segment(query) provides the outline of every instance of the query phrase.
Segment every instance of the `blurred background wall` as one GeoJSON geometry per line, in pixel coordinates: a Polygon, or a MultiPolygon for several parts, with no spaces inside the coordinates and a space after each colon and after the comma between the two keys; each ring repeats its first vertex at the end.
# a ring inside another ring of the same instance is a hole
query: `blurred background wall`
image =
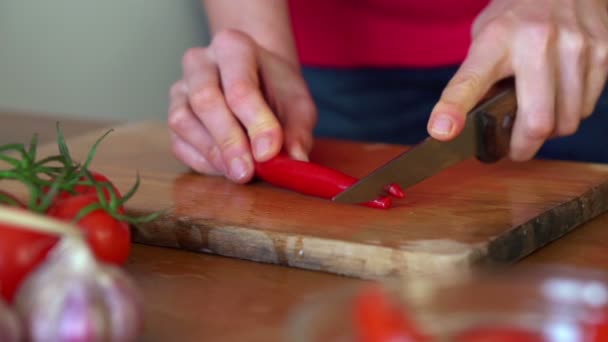
{"type": "Polygon", "coordinates": [[[180,76],[181,54],[190,46],[206,44],[208,37],[205,18],[199,0],[117,0],[97,1],[75,0],[0,0],[0,108],[63,114],[72,116],[117,118],[127,120],[151,118],[164,119],[166,115],[169,85],[180,76]]]}

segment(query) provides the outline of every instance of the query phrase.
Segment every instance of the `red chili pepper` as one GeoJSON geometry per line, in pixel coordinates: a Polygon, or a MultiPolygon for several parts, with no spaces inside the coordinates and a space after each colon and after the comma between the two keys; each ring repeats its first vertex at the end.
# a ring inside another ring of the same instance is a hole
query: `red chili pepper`
{"type": "Polygon", "coordinates": [[[387,188],[388,193],[397,198],[401,199],[405,197],[405,193],[401,187],[396,183],[392,184],[390,184],[387,188]]]}
{"type": "MultiPolygon", "coordinates": [[[[256,176],[265,181],[273,185],[293,190],[308,195],[330,199],[346,189],[356,182],[357,178],[351,176],[336,170],[314,163],[295,160],[282,153],[274,158],[265,162],[258,162],[255,166],[256,176]]],[[[391,198],[387,196],[381,196],[373,200],[360,204],[375,208],[388,209],[392,204],[391,198]]],[[[404,194],[402,189],[396,184],[387,187],[387,191],[392,195],[398,198],[403,198],[404,194]]]]}

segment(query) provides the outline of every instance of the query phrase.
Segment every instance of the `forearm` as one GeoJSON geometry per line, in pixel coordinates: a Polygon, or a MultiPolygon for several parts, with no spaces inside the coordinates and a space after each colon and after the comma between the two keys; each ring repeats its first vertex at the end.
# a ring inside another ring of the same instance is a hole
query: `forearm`
{"type": "Polygon", "coordinates": [[[226,29],[236,29],[245,32],[259,43],[263,47],[287,59],[297,65],[298,61],[291,26],[287,0],[202,0],[209,19],[209,24],[213,34],[226,29]]]}

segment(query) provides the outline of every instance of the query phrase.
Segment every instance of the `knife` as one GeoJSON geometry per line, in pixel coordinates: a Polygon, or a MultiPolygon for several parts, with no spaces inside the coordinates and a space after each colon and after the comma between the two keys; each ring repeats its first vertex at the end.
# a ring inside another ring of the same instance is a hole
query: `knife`
{"type": "Polygon", "coordinates": [[[428,137],[424,140],[377,169],[337,195],[331,200],[343,203],[361,203],[366,202],[386,193],[386,185],[397,183],[404,189],[422,181],[442,171],[447,168],[470,158],[475,158],[484,163],[494,163],[503,158],[508,154],[512,128],[517,110],[517,104],[514,83],[511,79],[497,84],[477,106],[467,114],[465,126],[461,133],[454,139],[444,142],[428,137]]]}

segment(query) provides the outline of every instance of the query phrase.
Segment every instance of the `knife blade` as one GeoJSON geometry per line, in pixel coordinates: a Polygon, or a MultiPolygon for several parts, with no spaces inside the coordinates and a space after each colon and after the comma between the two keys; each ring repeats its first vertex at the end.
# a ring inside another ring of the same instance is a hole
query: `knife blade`
{"type": "Polygon", "coordinates": [[[505,157],[508,153],[512,129],[517,109],[517,104],[514,83],[510,80],[499,83],[489,95],[467,114],[464,129],[457,137],[449,141],[440,141],[430,137],[419,143],[369,174],[334,197],[333,201],[344,203],[361,203],[366,202],[386,193],[387,184],[397,183],[404,189],[420,182],[460,162],[472,158],[476,158],[483,163],[493,163],[505,157]]]}

